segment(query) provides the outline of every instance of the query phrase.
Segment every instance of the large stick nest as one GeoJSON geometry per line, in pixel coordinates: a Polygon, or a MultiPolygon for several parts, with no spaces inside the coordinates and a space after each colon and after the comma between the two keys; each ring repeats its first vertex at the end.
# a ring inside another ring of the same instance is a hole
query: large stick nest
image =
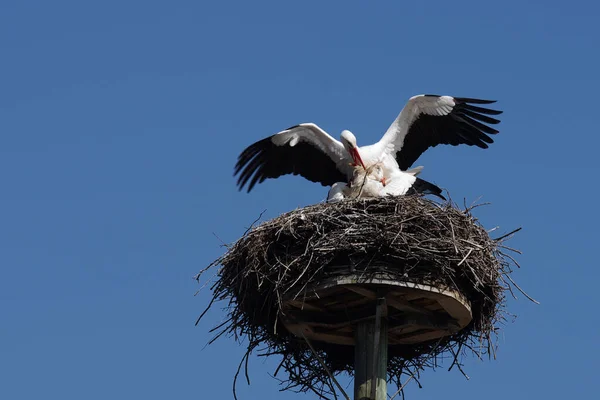
{"type": "Polygon", "coordinates": [[[516,285],[509,277],[514,261],[503,242],[508,235],[494,241],[472,215],[470,208],[462,210],[452,203],[440,204],[415,196],[346,201],[332,204],[320,204],[288,212],[249,230],[220,257],[197,276],[214,266],[220,266],[212,288],[213,298],[207,309],[216,301],[227,301],[227,319],[212,330],[217,338],[225,334],[233,335],[238,341],[247,340],[247,351],[237,371],[245,364],[247,378],[248,355],[256,350],[260,356],[279,355],[283,358],[274,374],[285,372],[285,377],[280,379],[284,389],[303,391],[311,390],[321,397],[336,396],[332,381],[323,365],[334,375],[344,372],[353,373],[353,350],[347,346],[316,342],[312,343],[321,361],[316,358],[304,340],[289,333],[281,323],[282,299],[287,296],[302,296],[306,289],[328,278],[359,272],[366,274],[384,272],[404,281],[434,283],[460,292],[470,301],[473,318],[467,327],[449,336],[419,344],[389,346],[388,379],[400,387],[403,373],[417,379],[422,368],[438,366],[441,359],[448,358],[460,369],[462,357],[467,354],[494,356],[495,337],[499,325],[504,319],[505,291],[516,285]]]}

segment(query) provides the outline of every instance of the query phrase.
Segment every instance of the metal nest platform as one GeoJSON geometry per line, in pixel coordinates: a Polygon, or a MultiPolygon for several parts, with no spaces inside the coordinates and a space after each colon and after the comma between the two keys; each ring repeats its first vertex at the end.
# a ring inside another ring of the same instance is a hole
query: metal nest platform
{"type": "MultiPolygon", "coordinates": [[[[225,334],[248,345],[234,382],[243,366],[248,377],[248,358],[253,352],[260,356],[280,356],[280,363],[274,374],[280,381],[283,390],[311,391],[323,398],[334,398],[343,390],[336,384],[335,375],[345,372],[355,376],[355,382],[367,381],[371,374],[402,388],[407,377],[418,381],[420,372],[429,367],[439,366],[444,358],[460,369],[462,357],[469,354],[494,357],[496,332],[504,317],[505,292],[516,286],[509,275],[516,262],[505,242],[514,231],[493,240],[468,209],[462,209],[450,202],[441,204],[416,196],[403,196],[314,205],[289,212],[251,228],[218,259],[198,274],[198,281],[208,269],[219,268],[212,286],[213,298],[198,320],[217,302],[225,302],[227,315],[225,321],[211,330],[215,336],[211,342],[225,334]],[[374,347],[388,350],[372,359],[374,347]],[[358,371],[358,360],[370,368],[358,371]]],[[[370,392],[373,386],[366,385],[362,388],[370,392]]]]}

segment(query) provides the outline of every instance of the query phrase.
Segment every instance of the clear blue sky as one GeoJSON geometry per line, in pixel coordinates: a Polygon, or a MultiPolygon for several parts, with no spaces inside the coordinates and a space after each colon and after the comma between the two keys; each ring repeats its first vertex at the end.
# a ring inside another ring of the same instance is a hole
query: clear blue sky
{"type": "MultiPolygon", "coordinates": [[[[237,192],[231,170],[238,153],[248,144],[296,123],[314,121],[337,138],[341,129],[351,129],[366,145],[378,139],[411,95],[433,93],[496,99],[504,112],[496,142],[489,150],[442,147],[427,152],[417,163],[426,166],[422,177],[448,189],[455,200],[481,198],[494,204],[475,213],[489,229],[498,225],[502,233],[522,225],[524,229],[511,243],[524,251],[515,279],[543,304],[509,300],[509,309],[519,317],[504,327],[496,362],[468,361],[469,381],[443,368],[423,375],[424,390],[412,386],[407,393],[412,400],[453,397],[471,399],[594,398],[600,335],[597,253],[599,148],[600,39],[596,1],[417,2],[317,1],[290,2],[108,1],[22,1],[0,4],[0,265],[0,397],[6,399],[167,399],[230,399],[232,378],[243,349],[227,338],[203,350],[210,335],[206,332],[225,315],[217,308],[196,328],[194,323],[210,295],[206,290],[196,297],[195,273],[221,254],[220,240],[233,242],[264,209],[267,217],[324,199],[327,189],[293,176],[259,185],[250,195],[237,192]]],[[[278,383],[269,376],[277,362],[251,358],[252,386],[238,385],[241,398],[309,399],[312,395],[278,394],[278,383]]]]}

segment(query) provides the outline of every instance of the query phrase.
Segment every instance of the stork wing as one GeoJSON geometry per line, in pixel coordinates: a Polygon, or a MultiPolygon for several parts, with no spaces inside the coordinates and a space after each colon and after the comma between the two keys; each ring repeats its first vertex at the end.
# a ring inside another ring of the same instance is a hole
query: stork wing
{"type": "Polygon", "coordinates": [[[240,190],[247,184],[249,193],[256,183],[261,183],[268,178],[275,178],[288,174],[300,175],[311,181],[320,183],[325,186],[330,186],[336,182],[347,181],[352,170],[349,164],[352,160],[341,142],[336,140],[315,124],[309,123],[304,123],[287,129],[257,142],[246,148],[240,155],[236,164],[234,176],[239,174],[237,184],[240,190]]]}
{"type": "Polygon", "coordinates": [[[439,144],[457,145],[462,144],[487,148],[493,141],[489,134],[495,134],[500,132],[485,124],[499,124],[499,120],[488,115],[498,115],[503,112],[478,106],[472,104],[492,104],[496,101],[433,95],[419,95],[411,98],[396,119],[389,128],[379,143],[390,153],[395,153],[395,157],[401,169],[406,170],[415,162],[424,151],[439,144]]]}

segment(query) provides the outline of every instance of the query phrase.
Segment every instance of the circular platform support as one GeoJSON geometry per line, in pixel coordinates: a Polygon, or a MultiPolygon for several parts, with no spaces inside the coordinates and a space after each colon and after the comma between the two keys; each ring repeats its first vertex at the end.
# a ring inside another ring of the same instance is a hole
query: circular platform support
{"type": "Polygon", "coordinates": [[[374,274],[370,276],[353,275],[331,278],[313,287],[307,288],[300,293],[290,295],[284,299],[283,312],[280,317],[287,330],[299,337],[306,337],[312,340],[351,346],[355,345],[354,327],[360,322],[374,318],[374,305],[378,297],[384,298],[388,306],[388,323],[389,345],[407,345],[425,342],[453,334],[468,325],[472,318],[470,303],[460,292],[432,285],[398,280],[386,274],[374,274]]]}
{"type": "Polygon", "coordinates": [[[387,355],[388,346],[417,344],[437,339],[457,332],[468,325],[472,318],[470,303],[460,292],[428,284],[400,281],[388,274],[371,274],[370,276],[354,275],[331,278],[294,295],[285,298],[281,319],[286,329],[295,335],[313,341],[320,341],[342,345],[355,346],[355,377],[354,394],[356,400],[384,400],[387,395],[386,385],[387,355]]]}

